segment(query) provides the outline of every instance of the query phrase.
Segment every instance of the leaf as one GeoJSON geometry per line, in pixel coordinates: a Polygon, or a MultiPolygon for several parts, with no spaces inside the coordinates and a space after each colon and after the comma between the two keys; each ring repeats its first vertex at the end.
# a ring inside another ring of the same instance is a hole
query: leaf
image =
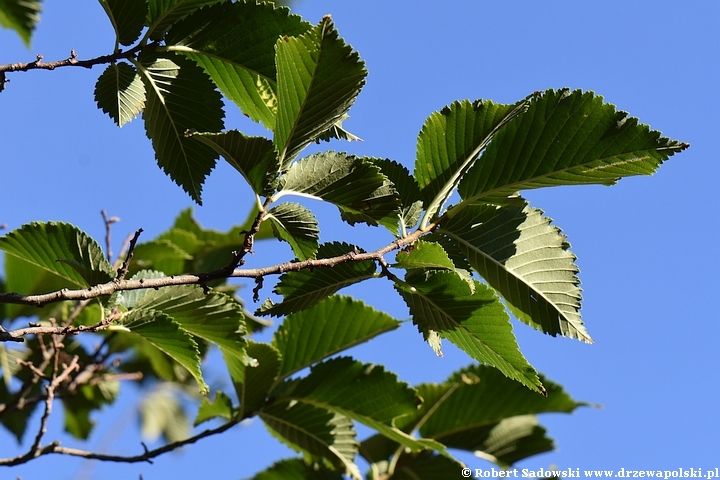
{"type": "MultiPolygon", "coordinates": [[[[127,309],[133,309],[141,298],[150,293],[150,290],[144,289],[137,289],[135,290],[128,290],[116,292],[114,295],[113,303],[121,306],[127,309]]],[[[163,272],[148,270],[143,270],[136,273],[129,278],[132,280],[160,278],[166,276],[163,272]]]]}
{"type": "Polygon", "coordinates": [[[300,260],[304,260],[315,257],[319,247],[319,232],[318,223],[315,217],[310,210],[299,204],[286,202],[271,208],[266,215],[265,219],[271,223],[275,235],[277,239],[288,242],[296,256],[300,260]]]}
{"type": "Polygon", "coordinates": [[[287,173],[280,178],[279,192],[273,198],[277,199],[284,195],[293,194],[316,199],[321,199],[334,204],[340,209],[343,219],[350,223],[363,222],[373,225],[381,224],[392,231],[397,231],[399,200],[389,181],[371,159],[360,158],[335,152],[325,152],[309,156],[293,164],[287,173]]]}
{"type": "Polygon", "coordinates": [[[98,107],[108,114],[115,123],[120,127],[131,121],[144,109],[146,100],[145,87],[134,66],[124,62],[109,64],[96,82],[94,94],[98,107]]]}
{"type": "Polygon", "coordinates": [[[400,416],[412,413],[416,408],[418,400],[413,390],[404,383],[398,381],[395,374],[385,371],[383,367],[370,364],[365,364],[348,357],[341,357],[328,360],[312,367],[310,374],[295,385],[288,397],[342,414],[374,429],[414,451],[430,448],[445,451],[442,445],[426,439],[418,439],[406,434],[393,426],[394,419],[400,416]]]}
{"type": "MultiPolygon", "coordinates": [[[[279,316],[310,308],[339,290],[353,284],[373,277],[376,270],[375,262],[368,260],[366,261],[355,261],[340,263],[331,268],[325,267],[318,267],[311,270],[305,270],[294,272],[287,272],[281,275],[279,282],[273,292],[283,296],[283,302],[276,304],[265,304],[258,310],[257,314],[279,316]]],[[[363,252],[347,243],[333,242],[324,244],[319,247],[317,257],[318,259],[329,258],[345,255],[351,252],[363,252]]]]}
{"type": "Polygon", "coordinates": [[[250,342],[247,348],[248,355],[257,360],[255,364],[246,366],[244,370],[241,388],[238,394],[240,398],[240,418],[248,418],[261,409],[264,405],[278,372],[280,363],[280,354],[275,347],[264,343],[250,342]]]}
{"type": "Polygon", "coordinates": [[[156,311],[136,308],[128,312],[124,319],[123,324],[130,332],[147,340],[157,348],[184,367],[194,377],[198,384],[201,393],[207,394],[208,388],[203,379],[200,367],[199,351],[196,343],[189,334],[184,330],[166,314],[156,311]]]}
{"type": "Polygon", "coordinates": [[[40,20],[41,4],[41,0],[0,0],[0,24],[1,26],[15,30],[29,49],[30,46],[32,33],[40,20]]]}
{"type": "Polygon", "coordinates": [[[152,270],[162,272],[166,275],[178,275],[187,272],[186,265],[194,257],[170,241],[159,238],[151,241],[138,244],[133,252],[133,260],[131,264],[130,272],[134,272],[137,270],[152,270]]]}
{"type": "Polygon", "coordinates": [[[202,7],[225,1],[226,0],[148,0],[148,8],[147,25],[149,25],[149,29],[146,36],[154,40],[161,39],[172,25],[202,7]]]}
{"type": "Polygon", "coordinates": [[[579,310],[581,297],[575,255],[568,250],[569,246],[559,229],[551,225],[551,219],[543,216],[542,211],[527,205],[523,208],[511,207],[500,208],[476,203],[465,208],[442,224],[436,232],[452,240],[464,254],[474,269],[496,290],[502,295],[514,315],[520,320],[553,336],[559,334],[593,343],[580,318],[579,310]]]}
{"type": "Polygon", "coordinates": [[[183,21],[173,26],[167,37],[168,48],[191,59],[204,69],[225,96],[239,106],[241,110],[253,120],[261,123],[270,130],[274,129],[277,110],[275,47],[278,38],[284,35],[293,36],[301,35],[310,29],[311,25],[296,15],[290,15],[287,8],[277,8],[270,3],[242,2],[225,2],[195,12],[183,21]]]}
{"type": "Polygon", "coordinates": [[[341,473],[333,471],[321,464],[308,465],[300,459],[294,458],[292,459],[286,459],[275,463],[266,470],[255,475],[252,480],[344,480],[341,473]]]}
{"type": "Polygon", "coordinates": [[[396,263],[392,266],[407,269],[425,268],[434,269],[445,269],[454,270],[455,266],[441,245],[436,243],[419,240],[410,247],[403,250],[398,251],[396,258],[396,263]]]}
{"type": "Polygon", "coordinates": [[[509,318],[502,305],[491,289],[476,281],[474,294],[465,281],[453,272],[408,274],[404,284],[396,284],[396,288],[408,305],[413,318],[413,322],[423,334],[425,339],[440,342],[436,335],[449,340],[476,360],[489,364],[497,368],[507,376],[540,393],[546,393],[536,372],[521,354],[509,322],[509,318]]]}
{"type": "Polygon", "coordinates": [[[381,171],[392,183],[394,188],[398,193],[401,203],[400,219],[405,228],[411,228],[416,225],[422,211],[422,203],[420,190],[414,178],[405,166],[389,159],[372,159],[373,163],[380,167],[381,171]]]}
{"type": "Polygon", "coordinates": [[[136,64],[145,85],[147,100],[143,116],[147,135],[151,139],[159,166],[199,204],[201,204],[201,191],[205,178],[215,166],[217,155],[213,148],[185,136],[186,131],[205,131],[216,132],[223,129],[223,119],[224,115],[221,97],[208,77],[197,65],[181,57],[173,56],[172,60],[167,58],[148,59],[136,64]]]}
{"type": "Polygon", "coordinates": [[[162,383],[153,391],[146,395],[139,407],[142,436],[150,440],[157,440],[161,435],[169,443],[185,440],[190,436],[191,431],[188,419],[179,401],[180,391],[176,385],[171,383],[162,383]]]}
{"type": "Polygon", "coordinates": [[[281,377],[287,377],[304,368],[350,347],[366,342],[380,334],[398,328],[400,323],[385,313],[377,311],[362,302],[349,297],[335,295],[324,300],[313,307],[287,316],[274,335],[272,343],[283,355],[279,372],[281,377]]]}
{"type": "Polygon", "coordinates": [[[552,441],[545,436],[545,429],[537,425],[536,414],[550,412],[570,413],[586,403],[574,401],[559,385],[543,378],[548,394],[546,398],[538,396],[505,377],[498,371],[486,365],[474,365],[456,372],[442,386],[427,384],[418,386],[419,393],[430,404],[422,406],[427,413],[420,429],[421,434],[438,440],[449,447],[473,451],[482,451],[487,458],[503,466],[507,466],[520,459],[552,449],[552,441]],[[440,397],[431,393],[441,387],[454,384],[456,386],[440,397]],[[465,405],[474,405],[471,410],[465,405]]]}
{"type": "Polygon", "coordinates": [[[312,458],[324,458],[331,462],[336,468],[340,468],[354,479],[361,479],[360,471],[354,463],[354,457],[357,451],[358,445],[352,421],[345,416],[322,409],[309,404],[293,402],[289,403],[279,403],[263,408],[259,415],[271,432],[292,448],[312,458]]]}
{"type": "Polygon", "coordinates": [[[357,53],[339,37],[330,17],[326,15],[317,27],[298,37],[283,36],[277,41],[276,51],[278,105],[274,141],[283,169],[287,169],[292,161],[303,148],[337,123],[347,112],[364,84],[367,72],[357,53]]]}
{"type": "Polygon", "coordinates": [[[491,101],[480,100],[473,102],[467,101],[456,102],[429,117],[422,128],[418,138],[414,176],[419,186],[426,211],[422,226],[440,210],[455,189],[465,173],[472,167],[481,151],[486,147],[495,134],[527,108],[527,100],[511,105],[498,104],[491,101]]]}
{"type": "Polygon", "coordinates": [[[429,451],[425,451],[420,453],[410,454],[402,454],[396,464],[391,478],[393,480],[446,480],[456,475],[448,475],[451,472],[463,471],[464,465],[456,460],[451,459],[440,455],[436,455],[429,451]]]}
{"type": "Polygon", "coordinates": [[[146,0],[98,0],[105,11],[112,24],[116,34],[116,38],[118,43],[126,46],[130,45],[138,39],[145,24],[145,20],[148,12],[148,6],[146,0]]]}
{"type": "Polygon", "coordinates": [[[73,286],[84,287],[109,282],[114,276],[114,270],[104,256],[101,248],[93,239],[73,225],[60,222],[51,222],[45,223],[33,222],[8,233],[0,239],[0,249],[32,265],[61,278],[73,286]]]}
{"type": "Polygon", "coordinates": [[[233,410],[232,401],[223,391],[216,391],[214,402],[210,402],[209,397],[203,397],[202,402],[198,410],[197,416],[194,422],[194,426],[197,426],[206,421],[216,418],[222,418],[228,420],[232,419],[233,415],[233,410]]]}
{"type": "Polygon", "coordinates": [[[650,175],[670,156],[688,147],[688,145],[667,139],[632,117],[628,117],[626,112],[616,111],[614,105],[604,103],[602,97],[578,90],[562,89],[558,91],[549,90],[535,96],[526,112],[517,120],[497,134],[482,156],[468,172],[460,183],[459,192],[464,201],[453,209],[458,210],[478,200],[492,201],[513,195],[517,191],[550,186],[592,184],[612,185],[623,177],[635,175],[650,175]]]}
{"type": "Polygon", "coordinates": [[[277,176],[279,172],[279,163],[272,142],[264,137],[248,137],[235,129],[224,133],[203,133],[193,134],[192,138],[210,147],[217,153],[223,156],[228,163],[241,173],[257,195],[267,196],[273,194],[277,176]]]}
{"type": "Polygon", "coordinates": [[[145,309],[162,312],[167,315],[184,330],[205,340],[226,348],[228,352],[233,354],[242,360],[246,359],[245,349],[246,341],[243,335],[245,331],[242,305],[231,297],[217,292],[205,293],[201,287],[196,285],[186,285],[149,291],[135,305],[134,309],[145,309]]]}

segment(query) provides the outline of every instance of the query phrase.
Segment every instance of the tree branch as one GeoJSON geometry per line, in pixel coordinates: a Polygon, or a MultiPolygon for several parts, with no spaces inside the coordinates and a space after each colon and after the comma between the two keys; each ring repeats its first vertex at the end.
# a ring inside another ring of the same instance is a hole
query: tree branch
{"type": "MultiPolygon", "coordinates": [[[[13,303],[41,307],[47,304],[67,300],[86,300],[110,295],[118,291],[133,290],[151,288],[155,289],[172,286],[187,285],[203,285],[213,280],[231,278],[256,278],[292,271],[324,267],[331,267],[345,262],[370,260],[380,261],[384,255],[414,242],[422,236],[432,231],[438,226],[439,222],[429,224],[425,229],[415,231],[406,237],[397,240],[373,252],[359,253],[352,251],[340,256],[321,259],[313,259],[297,262],[287,262],[268,267],[251,269],[234,269],[230,272],[228,267],[205,273],[177,275],[166,277],[129,280],[121,279],[79,290],[64,289],[46,294],[24,295],[17,293],[0,293],[0,303],[13,303]]],[[[0,341],[13,340],[22,335],[33,333],[58,333],[54,331],[30,331],[22,329],[23,333],[11,332],[0,333],[0,341]]],[[[238,258],[238,263],[247,251],[238,258]]],[[[76,327],[87,329],[92,327],[76,327]]]]}
{"type": "MultiPolygon", "coordinates": [[[[38,54],[35,61],[24,63],[19,63],[0,65],[0,73],[35,70],[33,69],[53,70],[58,67],[75,66],[90,68],[96,65],[111,63],[118,60],[131,58],[141,51],[144,47],[140,44],[131,49],[126,51],[119,50],[112,54],[100,56],[89,60],[78,60],[76,52],[72,49],[69,57],[62,60],[50,62],[42,62],[43,56],[38,54]]],[[[147,46],[154,47],[158,45],[154,43],[147,46]]]]}

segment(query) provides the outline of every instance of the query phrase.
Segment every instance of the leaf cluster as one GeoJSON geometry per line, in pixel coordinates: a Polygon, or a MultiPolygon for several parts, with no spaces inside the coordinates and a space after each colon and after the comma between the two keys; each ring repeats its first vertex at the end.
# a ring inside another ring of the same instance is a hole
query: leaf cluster
{"type": "MultiPolygon", "coordinates": [[[[141,410],[147,435],[162,435],[172,444],[190,436],[186,403],[196,403],[195,425],[219,420],[229,425],[258,416],[276,438],[301,454],[302,458],[280,461],[255,478],[361,478],[356,458],[359,454],[371,464],[371,478],[436,478],[460,466],[448,449],[479,452],[502,467],[553,447],[535,415],[548,412],[571,412],[581,404],[539,374],[522,355],[512,330],[511,317],[545,333],[593,342],[580,317],[581,292],[576,259],[565,236],[549,217],[522,197],[523,190],[568,185],[613,184],[623,177],[652,174],[665,160],[688,145],[664,137],[591,92],[565,89],[536,92],[510,105],[484,100],[459,100],[430,115],[418,135],[413,171],[395,161],[331,151],[302,156],[311,142],[358,139],[341,127],[368,74],[358,53],[342,39],[329,16],[314,25],[268,2],[205,0],[100,0],[116,34],[115,49],[93,92],[98,105],[119,127],[141,115],[159,167],[200,204],[203,184],[221,156],[251,188],[256,200],[247,221],[225,233],[203,229],[186,210],[171,228],[153,240],[132,245],[128,271],[110,263],[98,243],[72,224],[31,222],[0,239],[5,254],[5,277],[0,295],[1,317],[7,326],[31,315],[47,325],[85,326],[102,340],[97,348],[65,339],[64,352],[73,352],[90,381],[63,385],[67,431],[84,439],[91,429],[90,413],[115,400],[118,379],[127,374],[152,388],[141,410]],[[402,298],[420,335],[440,357],[444,340],[453,343],[476,362],[440,383],[409,386],[383,367],[352,358],[346,350],[400,326],[402,322],[338,291],[359,282],[380,279],[402,298]],[[286,197],[324,201],[337,207],[342,221],[386,228],[388,245],[374,253],[340,239],[321,243],[319,222],[310,208],[286,197]],[[23,295],[95,288],[127,279],[143,283],[191,273],[215,272],[213,280],[159,288],[114,288],[112,296],[92,295],[82,302],[64,301],[38,311],[23,295]],[[269,270],[242,270],[242,257],[270,237],[289,244],[295,259],[269,270]],[[253,296],[258,298],[268,272],[281,274],[269,298],[251,315],[227,278],[247,275],[257,281],[253,296]],[[212,400],[200,365],[213,347],[221,353],[233,387],[218,387],[212,400]],[[269,131],[268,137],[250,136],[225,126],[223,97],[269,131]],[[282,318],[269,343],[253,341],[252,334],[268,325],[265,315],[282,318]],[[376,434],[360,442],[354,424],[369,426],[376,434]]],[[[0,422],[21,441],[29,416],[42,399],[38,371],[13,367],[12,359],[48,369],[42,335],[15,349],[0,345],[4,382],[0,384],[0,422]]]]}

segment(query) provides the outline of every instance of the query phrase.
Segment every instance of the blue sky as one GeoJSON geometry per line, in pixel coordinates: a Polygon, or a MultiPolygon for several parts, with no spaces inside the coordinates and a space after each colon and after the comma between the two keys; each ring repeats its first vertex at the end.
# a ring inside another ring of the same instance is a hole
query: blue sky
{"type": "MultiPolygon", "coordinates": [[[[329,145],[355,154],[391,158],[413,167],[416,137],[427,115],[457,99],[485,98],[509,104],[539,89],[569,87],[591,90],[669,137],[690,143],[692,148],[670,159],[654,177],[629,178],[612,187],[577,187],[528,192],[525,196],[563,228],[577,255],[584,296],[582,313],[594,345],[544,336],[515,321],[515,331],[526,357],[537,369],[566,388],[575,397],[604,407],[581,409],[572,414],[541,417],[559,450],[518,463],[519,468],[641,469],[714,468],[720,466],[720,415],[715,404],[720,395],[717,302],[717,180],[720,174],[716,144],[720,127],[720,45],[717,35],[720,7],[717,2],[579,2],[383,1],[346,2],[300,0],[293,9],[312,23],[331,13],[342,36],[359,51],[371,73],[345,127],[365,140],[361,143],[329,145]]],[[[142,226],[146,241],[170,226],[179,211],[192,201],[157,168],[140,120],[119,129],[94,105],[92,90],[101,69],[64,68],[15,74],[0,97],[1,166],[0,221],[11,229],[34,220],[63,220],[79,226],[99,240],[104,233],[100,209],[123,219],[114,229],[116,249],[125,235],[142,226]]],[[[246,478],[287,454],[257,421],[156,460],[153,466],[101,464],[50,456],[0,474],[27,479],[46,478],[49,470],[57,479],[196,478],[211,472],[215,478],[246,478]]],[[[72,47],[83,60],[112,51],[112,30],[97,2],[48,2],[30,51],[9,31],[0,31],[0,64],[33,60],[37,52],[49,60],[67,58],[72,47]]],[[[444,359],[436,357],[410,324],[353,352],[361,360],[385,364],[407,382],[440,381],[471,360],[447,344],[444,359]]],[[[205,185],[204,206],[194,210],[202,225],[222,230],[242,222],[253,199],[231,169],[221,164],[205,185]]],[[[64,444],[113,453],[140,453],[133,390],[98,419],[100,424],[87,445],[61,436],[64,444]]],[[[321,208],[321,237],[360,243],[366,250],[393,240],[378,230],[360,228],[362,236],[342,224],[333,209],[321,208]]],[[[348,291],[401,319],[408,316],[407,308],[373,284],[348,291]]],[[[267,245],[249,261],[261,267],[291,255],[267,245]]],[[[262,133],[229,107],[227,127],[262,133]]],[[[9,435],[0,431],[0,456],[21,454],[9,435]]],[[[491,468],[485,461],[468,456],[462,458],[471,468],[491,468]]],[[[60,435],[62,417],[57,414],[48,437],[60,435]]]]}

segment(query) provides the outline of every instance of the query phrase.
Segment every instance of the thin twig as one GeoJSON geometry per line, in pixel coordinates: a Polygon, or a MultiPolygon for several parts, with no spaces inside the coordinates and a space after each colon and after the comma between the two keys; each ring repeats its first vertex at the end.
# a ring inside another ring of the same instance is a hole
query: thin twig
{"type": "Polygon", "coordinates": [[[118,270],[117,275],[115,282],[119,282],[123,281],[125,277],[128,272],[129,266],[132,259],[135,246],[138,239],[143,230],[144,229],[140,228],[135,233],[133,237],[130,241],[129,247],[127,251],[127,255],[125,260],[122,265],[118,270]]]}
{"type": "Polygon", "coordinates": [[[108,217],[106,212],[104,209],[100,211],[105,225],[106,235],[105,234],[106,251],[106,257],[108,262],[112,262],[112,253],[111,230],[112,224],[120,221],[119,217],[114,216],[112,217],[108,217]]]}

